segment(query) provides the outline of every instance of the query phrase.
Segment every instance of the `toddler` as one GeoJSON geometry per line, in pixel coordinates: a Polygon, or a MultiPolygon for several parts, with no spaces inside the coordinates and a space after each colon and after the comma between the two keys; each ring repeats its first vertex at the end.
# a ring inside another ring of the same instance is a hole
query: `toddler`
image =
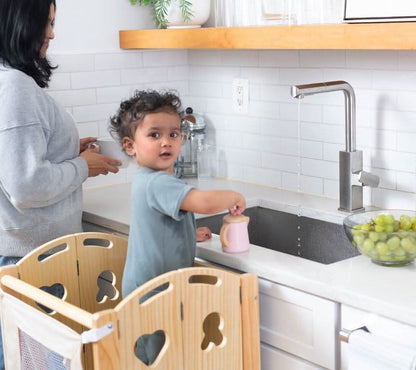
{"type": "MultiPolygon", "coordinates": [[[[138,166],[132,185],[131,219],[127,255],[122,284],[122,293],[124,298],[139,286],[157,276],[172,270],[193,266],[195,256],[196,242],[211,238],[211,231],[205,227],[196,229],[194,213],[211,214],[227,210],[233,215],[239,215],[245,210],[245,198],[240,194],[230,190],[201,191],[174,176],[174,164],[181,151],[183,113],[179,97],[172,92],[136,91],[131,99],[122,102],[116,115],[111,118],[111,130],[116,133],[126,153],[136,159],[138,166]]],[[[136,349],[136,353],[141,360],[147,364],[153,363],[158,352],[150,343],[142,343],[143,348],[136,349]]]]}

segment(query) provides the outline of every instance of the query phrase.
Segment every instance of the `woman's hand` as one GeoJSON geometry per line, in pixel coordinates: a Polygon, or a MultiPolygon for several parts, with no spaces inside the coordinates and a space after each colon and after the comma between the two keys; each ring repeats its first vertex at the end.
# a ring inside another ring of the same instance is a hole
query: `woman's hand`
{"type": "Polygon", "coordinates": [[[88,177],[94,177],[102,174],[106,175],[110,172],[117,173],[119,170],[117,166],[120,166],[122,163],[118,160],[114,158],[108,157],[98,153],[99,148],[93,148],[91,149],[87,149],[83,151],[80,155],[82,157],[87,161],[88,168],[89,170],[88,177]]]}
{"type": "Polygon", "coordinates": [[[212,234],[210,229],[207,227],[198,227],[196,231],[196,238],[197,242],[202,242],[212,238],[212,234]]]}
{"type": "Polygon", "coordinates": [[[79,153],[81,154],[83,152],[88,148],[89,144],[97,141],[97,138],[95,137],[88,137],[84,138],[81,138],[80,141],[80,149],[79,153]]]}

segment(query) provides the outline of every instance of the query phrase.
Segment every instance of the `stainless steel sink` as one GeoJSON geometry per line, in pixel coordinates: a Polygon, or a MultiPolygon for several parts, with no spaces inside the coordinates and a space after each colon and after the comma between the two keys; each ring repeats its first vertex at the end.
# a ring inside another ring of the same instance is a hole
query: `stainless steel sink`
{"type": "MultiPolygon", "coordinates": [[[[359,255],[359,253],[351,244],[346,236],[342,225],[292,214],[260,207],[253,207],[245,210],[244,214],[250,217],[249,230],[250,243],[269,249],[285,253],[321,263],[325,264],[329,264],[359,255]]],[[[224,214],[197,219],[197,226],[208,226],[214,233],[219,234],[224,214]]]]}

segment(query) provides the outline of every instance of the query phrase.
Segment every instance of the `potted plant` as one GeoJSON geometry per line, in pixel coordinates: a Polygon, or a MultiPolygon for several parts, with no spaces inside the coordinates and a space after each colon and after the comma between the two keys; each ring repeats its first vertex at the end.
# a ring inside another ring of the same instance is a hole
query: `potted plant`
{"type": "Polygon", "coordinates": [[[194,28],[199,27],[208,19],[210,10],[210,0],[134,0],[130,0],[131,5],[136,5],[145,6],[150,5],[152,8],[153,18],[156,24],[161,28],[194,28]]]}

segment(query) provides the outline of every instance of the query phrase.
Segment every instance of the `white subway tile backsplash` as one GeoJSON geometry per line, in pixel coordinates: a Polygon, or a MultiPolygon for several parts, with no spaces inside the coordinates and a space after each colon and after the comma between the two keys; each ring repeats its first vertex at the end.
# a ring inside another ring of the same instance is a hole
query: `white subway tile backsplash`
{"type": "Polygon", "coordinates": [[[348,68],[355,69],[363,68],[372,70],[377,69],[381,69],[392,70],[397,69],[398,65],[398,56],[397,52],[393,51],[388,51],[356,50],[347,50],[346,53],[346,65],[348,68]]]}
{"type": "Polygon", "coordinates": [[[121,70],[121,84],[131,85],[135,84],[156,83],[168,80],[168,69],[164,67],[164,68],[157,67],[153,68],[147,67],[149,68],[135,69],[125,69],[121,70]]]}
{"type": "Polygon", "coordinates": [[[197,96],[213,98],[222,97],[222,86],[219,87],[217,83],[213,82],[205,81],[197,81],[194,83],[189,87],[189,91],[190,95],[197,96]]]}
{"type": "Polygon", "coordinates": [[[303,175],[307,175],[317,177],[336,180],[339,176],[339,167],[337,162],[333,162],[306,158],[301,158],[301,170],[303,175]]]}
{"type": "Polygon", "coordinates": [[[71,84],[73,89],[91,88],[96,87],[100,87],[115,86],[120,85],[120,71],[95,71],[93,72],[77,72],[71,74],[71,84]]]}
{"type": "Polygon", "coordinates": [[[259,52],[259,66],[264,67],[284,67],[295,68],[299,67],[299,52],[295,50],[263,50],[259,52]]]}
{"type": "Polygon", "coordinates": [[[260,88],[260,94],[259,99],[265,101],[284,102],[293,103],[293,99],[290,94],[290,90],[288,86],[284,86],[278,85],[261,83],[260,88]]]}
{"type": "Polygon", "coordinates": [[[189,76],[192,81],[208,81],[221,83],[226,82],[231,84],[233,78],[241,77],[240,72],[241,69],[238,67],[225,67],[221,68],[220,66],[197,66],[191,65],[189,71],[189,76]]]}
{"type": "Polygon", "coordinates": [[[349,69],[341,68],[337,69],[333,68],[328,68],[323,70],[323,80],[326,81],[342,80],[348,82],[354,89],[359,88],[371,88],[373,79],[371,74],[368,70],[358,69],[349,69]]]}
{"type": "MultiPolygon", "coordinates": [[[[339,199],[339,182],[334,180],[328,179],[323,179],[323,196],[324,196],[332,198],[339,199]]],[[[363,204],[372,204],[367,202],[366,202],[363,204]]],[[[307,190],[306,188],[306,192],[308,192],[307,190]]]]}
{"type": "Polygon", "coordinates": [[[324,144],[323,142],[323,159],[327,161],[336,161],[336,163],[339,159],[339,152],[341,151],[345,151],[345,143],[339,144],[329,143],[325,142],[324,144]]]}
{"type": "Polygon", "coordinates": [[[121,86],[96,88],[97,99],[97,103],[101,104],[104,103],[119,103],[123,100],[130,98],[132,96],[133,90],[132,86],[125,85],[121,86]]]}
{"type": "Polygon", "coordinates": [[[335,143],[345,143],[345,128],[340,125],[333,125],[313,123],[307,123],[303,122],[301,125],[301,138],[304,140],[312,140],[324,142],[335,143]]]}
{"type": "MultiPolygon", "coordinates": [[[[314,159],[324,159],[323,156],[323,143],[321,142],[305,140],[301,140],[300,143],[300,153],[301,157],[309,158],[314,159]]],[[[296,151],[296,155],[297,155],[299,151],[297,149],[296,151]]],[[[298,145],[298,140],[296,140],[296,145],[298,145]]]]}
{"type": "Polygon", "coordinates": [[[72,54],[68,55],[51,55],[50,58],[53,65],[58,65],[57,72],[61,73],[76,72],[94,71],[94,58],[95,58],[94,54],[72,54]]]}
{"type": "Polygon", "coordinates": [[[269,153],[263,152],[265,153],[261,153],[261,166],[265,168],[278,170],[288,172],[297,173],[299,170],[299,165],[298,160],[296,156],[292,156],[269,153]]]}
{"type": "Polygon", "coordinates": [[[212,65],[216,66],[221,65],[222,56],[221,53],[217,52],[213,52],[212,50],[193,50],[188,56],[189,65],[196,65],[200,66],[204,65],[207,66],[212,65]]]}
{"type": "Polygon", "coordinates": [[[174,81],[187,80],[189,74],[189,70],[188,66],[174,66],[168,68],[168,80],[173,82],[174,81]]]}
{"type": "Polygon", "coordinates": [[[71,77],[70,73],[54,73],[51,78],[48,89],[49,91],[62,90],[70,90],[71,88],[71,77]]]}
{"type": "Polygon", "coordinates": [[[258,68],[242,67],[240,77],[247,79],[251,82],[258,83],[263,83],[266,81],[271,84],[278,82],[278,69],[272,68],[258,68]]]}
{"type": "Polygon", "coordinates": [[[416,57],[416,51],[414,50],[402,50],[397,52],[398,54],[398,69],[401,70],[416,70],[416,62],[415,64],[416,57]]]}
{"type": "Polygon", "coordinates": [[[401,71],[390,71],[386,73],[386,71],[375,70],[373,73],[373,82],[374,88],[378,89],[393,90],[401,90],[416,91],[416,71],[409,71],[405,72],[401,71]]]}
{"type": "Polygon", "coordinates": [[[385,151],[379,150],[376,154],[373,159],[373,166],[378,168],[390,170],[395,170],[414,173],[416,172],[416,154],[400,152],[396,151],[385,151]]]}
{"type": "Polygon", "coordinates": [[[82,123],[77,123],[77,127],[80,138],[92,136],[90,137],[99,137],[98,125],[97,122],[86,122],[82,123]]]}
{"type": "Polygon", "coordinates": [[[416,133],[408,133],[402,132],[404,133],[398,133],[397,136],[397,150],[404,151],[402,152],[416,153],[416,133]]]}
{"type": "Polygon", "coordinates": [[[357,147],[368,148],[372,148],[390,150],[395,150],[397,147],[397,134],[395,131],[385,130],[377,130],[369,128],[357,128],[356,132],[357,134],[357,147]]]}
{"type": "Polygon", "coordinates": [[[143,66],[143,62],[142,57],[143,53],[135,51],[128,51],[124,53],[113,53],[99,54],[95,55],[95,70],[116,70],[132,68],[138,68],[143,66]]]}
{"type": "Polygon", "coordinates": [[[281,68],[279,72],[279,83],[281,84],[292,85],[313,83],[323,81],[323,70],[316,68],[315,69],[309,68],[300,69],[298,68],[281,68]]]}
{"type": "Polygon", "coordinates": [[[143,66],[148,67],[160,67],[162,66],[167,67],[171,67],[177,65],[188,65],[188,52],[185,50],[158,50],[156,51],[148,51],[144,52],[142,56],[143,62],[143,66]]]}
{"type": "Polygon", "coordinates": [[[66,107],[70,106],[83,105],[88,105],[95,104],[97,98],[96,95],[96,91],[93,89],[81,89],[79,90],[64,90],[50,91],[49,94],[57,101],[62,105],[66,107]]]}
{"type": "Polygon", "coordinates": [[[397,172],[397,190],[406,192],[415,193],[416,193],[416,174],[414,173],[397,172]]]}
{"type": "Polygon", "coordinates": [[[76,122],[88,122],[93,121],[106,120],[118,110],[119,104],[115,103],[110,104],[100,104],[84,106],[80,106],[74,107],[73,111],[73,115],[76,122]]]}
{"type": "Polygon", "coordinates": [[[278,118],[270,119],[265,118],[260,120],[260,125],[259,132],[263,135],[267,135],[280,137],[297,138],[298,136],[298,127],[296,121],[287,121],[279,120],[278,118]]]}
{"type": "MultiPolygon", "coordinates": [[[[122,52],[75,55],[54,55],[51,61],[60,65],[52,77],[48,92],[74,116],[81,137],[90,136],[108,137],[108,120],[116,111],[121,101],[131,96],[135,89],[173,89],[179,92],[184,107],[192,106],[194,111],[204,115],[207,122],[207,141],[215,146],[218,160],[216,175],[255,183],[334,198],[339,198],[338,169],[339,150],[345,150],[345,119],[344,96],[342,92],[319,94],[297,101],[290,96],[290,85],[343,79],[352,85],[356,94],[357,112],[357,149],[363,150],[364,169],[380,176],[379,189],[364,188],[365,203],[388,208],[416,208],[416,103],[416,51],[269,50],[131,50],[122,52]],[[247,115],[235,113],[232,108],[232,82],[234,78],[247,78],[249,82],[249,111],[247,115]],[[300,158],[299,151],[298,131],[300,131],[300,158]]],[[[132,180],[136,166],[114,175],[89,179],[84,186],[95,186],[132,180]]]]}
{"type": "Polygon", "coordinates": [[[244,180],[248,182],[261,184],[263,185],[275,187],[280,188],[282,187],[282,175],[280,171],[274,170],[265,169],[257,167],[244,167],[243,172],[244,180]]]}
{"type": "Polygon", "coordinates": [[[300,68],[308,68],[312,67],[321,68],[328,67],[345,68],[346,64],[346,60],[345,51],[341,50],[334,51],[332,50],[301,50],[300,53],[300,68]]]}
{"type": "Polygon", "coordinates": [[[226,50],[221,52],[221,62],[223,66],[232,66],[245,67],[250,66],[257,67],[259,64],[259,58],[258,51],[254,50],[226,50]]]}
{"type": "Polygon", "coordinates": [[[372,199],[373,203],[382,208],[393,209],[405,209],[412,210],[416,211],[416,197],[415,193],[411,193],[398,191],[389,190],[380,188],[375,188],[377,189],[372,189],[372,199]]]}

